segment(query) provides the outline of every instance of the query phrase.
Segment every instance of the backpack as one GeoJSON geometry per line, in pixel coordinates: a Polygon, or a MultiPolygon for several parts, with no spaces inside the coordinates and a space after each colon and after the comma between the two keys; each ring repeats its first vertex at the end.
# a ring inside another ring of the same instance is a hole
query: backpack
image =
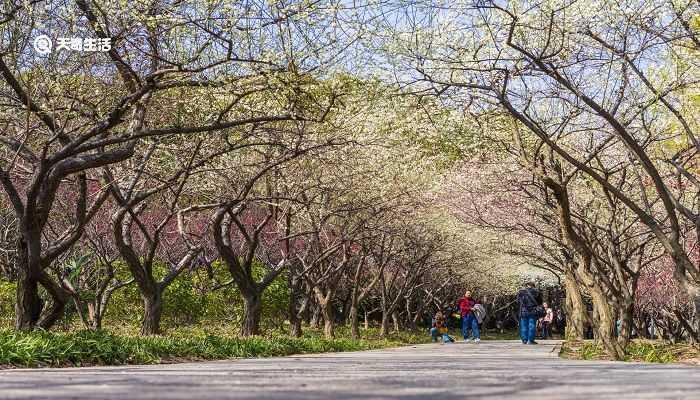
{"type": "Polygon", "coordinates": [[[476,318],[478,323],[481,324],[486,315],[486,309],[480,304],[475,304],[472,308],[471,310],[474,315],[476,318]]]}
{"type": "Polygon", "coordinates": [[[531,301],[535,306],[533,307],[534,315],[535,313],[537,319],[542,318],[546,315],[546,311],[542,305],[538,304],[536,300],[529,289],[525,289],[525,292],[531,301]]]}

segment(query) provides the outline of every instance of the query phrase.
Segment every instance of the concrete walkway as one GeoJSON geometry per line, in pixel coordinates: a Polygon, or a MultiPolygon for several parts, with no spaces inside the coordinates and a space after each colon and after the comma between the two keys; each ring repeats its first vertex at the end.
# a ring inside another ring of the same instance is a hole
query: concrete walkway
{"type": "Polygon", "coordinates": [[[0,399],[13,399],[283,399],[287,400],[304,399],[532,399],[542,400],[563,399],[700,399],[700,368],[691,366],[609,362],[571,361],[558,358],[556,352],[557,342],[551,341],[530,347],[513,341],[489,341],[476,344],[423,345],[375,351],[166,365],[150,366],[21,370],[0,371],[0,399]]]}

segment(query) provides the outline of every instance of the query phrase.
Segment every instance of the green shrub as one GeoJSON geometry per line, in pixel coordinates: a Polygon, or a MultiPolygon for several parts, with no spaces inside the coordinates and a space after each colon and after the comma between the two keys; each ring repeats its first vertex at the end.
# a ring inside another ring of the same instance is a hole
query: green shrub
{"type": "Polygon", "coordinates": [[[676,357],[674,354],[672,346],[661,343],[657,343],[637,341],[632,341],[627,349],[628,360],[636,360],[648,362],[663,363],[668,363],[676,361],[676,357]]]}
{"type": "Polygon", "coordinates": [[[0,330],[0,365],[25,367],[52,366],[114,365],[125,364],[151,364],[174,359],[204,360],[209,359],[226,359],[240,357],[259,357],[282,356],[293,354],[366,350],[402,344],[406,337],[381,340],[363,340],[355,341],[345,338],[327,340],[317,336],[318,332],[309,332],[307,337],[295,338],[283,336],[257,337],[240,338],[229,334],[217,335],[202,329],[179,329],[166,336],[144,337],[112,334],[105,331],[82,331],[71,333],[35,332],[25,333],[8,330],[0,330]]]}
{"type": "Polygon", "coordinates": [[[6,281],[4,280],[0,280],[0,328],[7,328],[13,326],[14,318],[14,306],[16,298],[16,283],[6,281]]]}
{"type": "MultiPolygon", "coordinates": [[[[668,363],[675,362],[686,359],[692,359],[697,358],[700,353],[697,346],[686,343],[673,344],[661,341],[640,340],[638,339],[630,342],[626,350],[626,355],[623,361],[637,361],[659,363],[668,363]]],[[[603,346],[592,341],[567,341],[562,346],[561,356],[567,358],[590,360],[594,360],[609,359],[603,346]]]]}

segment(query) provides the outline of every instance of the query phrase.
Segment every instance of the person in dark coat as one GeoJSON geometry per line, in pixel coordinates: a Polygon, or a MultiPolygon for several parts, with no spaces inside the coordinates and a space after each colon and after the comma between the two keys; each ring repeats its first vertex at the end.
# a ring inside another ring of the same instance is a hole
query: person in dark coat
{"type": "Polygon", "coordinates": [[[520,337],[523,344],[536,344],[535,339],[537,323],[539,316],[536,309],[542,304],[542,297],[540,292],[535,287],[534,282],[528,282],[524,288],[520,289],[517,295],[517,299],[519,304],[520,332],[520,337]]]}

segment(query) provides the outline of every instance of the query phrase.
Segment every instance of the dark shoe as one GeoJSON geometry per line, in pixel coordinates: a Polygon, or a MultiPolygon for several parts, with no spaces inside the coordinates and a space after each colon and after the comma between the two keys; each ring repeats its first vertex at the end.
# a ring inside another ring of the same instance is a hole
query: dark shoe
{"type": "Polygon", "coordinates": [[[530,342],[526,343],[532,345],[536,345],[539,344],[535,341],[532,341],[530,342]]]}
{"type": "Polygon", "coordinates": [[[527,341],[522,341],[522,344],[527,344],[527,341]]]}

